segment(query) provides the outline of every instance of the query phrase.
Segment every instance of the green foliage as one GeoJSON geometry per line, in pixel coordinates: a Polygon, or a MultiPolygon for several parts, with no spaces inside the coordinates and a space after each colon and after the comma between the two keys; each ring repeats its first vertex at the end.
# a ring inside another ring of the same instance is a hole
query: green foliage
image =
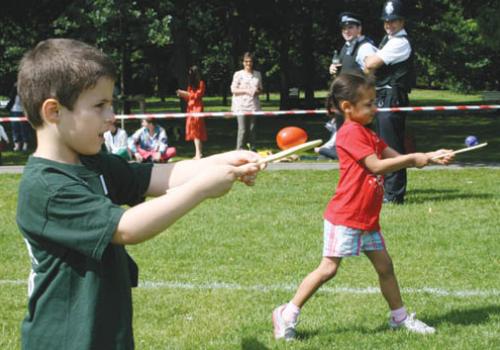
{"type": "Polygon", "coordinates": [[[422,17],[416,20],[415,26],[416,30],[412,34],[420,33],[416,38],[416,50],[419,68],[418,73],[420,85],[438,88],[446,88],[458,91],[467,91],[484,89],[487,81],[494,85],[495,81],[494,77],[498,67],[494,64],[496,53],[487,47],[485,40],[480,34],[480,28],[476,16],[467,17],[465,13],[470,11],[460,2],[440,1],[423,8],[421,13],[422,17]]]}
{"type": "Polygon", "coordinates": [[[498,15],[500,12],[500,0],[494,0],[492,1],[488,1],[481,6],[478,11],[478,22],[480,26],[480,31],[483,36],[485,44],[496,50],[500,50],[500,18],[498,15]]]}
{"type": "MultiPolygon", "coordinates": [[[[196,63],[203,68],[209,94],[227,94],[232,73],[241,67],[240,57],[244,51],[255,51],[257,60],[257,68],[264,74],[266,90],[286,92],[292,85],[310,93],[315,89],[324,88],[329,78],[327,68],[333,49],[342,47],[343,40],[339,30],[337,17],[341,11],[354,10],[364,17],[363,32],[378,42],[384,34],[379,16],[384,0],[328,1],[315,0],[309,1],[274,0],[265,2],[242,0],[228,2],[219,0],[179,2],[173,1],[97,0],[93,1],[45,0],[28,0],[23,2],[26,6],[15,6],[14,2],[7,2],[0,15],[2,29],[0,36],[0,93],[7,94],[15,78],[18,61],[23,53],[41,40],[51,37],[73,37],[97,45],[113,58],[121,72],[120,84],[125,94],[153,94],[163,96],[174,93],[175,89],[184,84],[187,67],[196,63]]],[[[500,45],[499,0],[484,1],[478,7],[476,2],[468,0],[408,0],[407,26],[416,51],[419,85],[423,87],[445,88],[463,91],[499,88],[500,66],[495,64],[500,58],[500,45]]]]}

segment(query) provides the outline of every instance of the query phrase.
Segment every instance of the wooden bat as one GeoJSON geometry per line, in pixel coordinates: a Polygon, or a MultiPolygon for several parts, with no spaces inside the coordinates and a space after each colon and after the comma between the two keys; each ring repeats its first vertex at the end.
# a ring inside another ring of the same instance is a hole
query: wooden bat
{"type": "Polygon", "coordinates": [[[288,156],[296,153],[302,151],[308,150],[322,144],[322,140],[318,139],[295,146],[277,153],[266,157],[257,162],[259,163],[257,164],[263,164],[267,163],[284,158],[288,156]]]}

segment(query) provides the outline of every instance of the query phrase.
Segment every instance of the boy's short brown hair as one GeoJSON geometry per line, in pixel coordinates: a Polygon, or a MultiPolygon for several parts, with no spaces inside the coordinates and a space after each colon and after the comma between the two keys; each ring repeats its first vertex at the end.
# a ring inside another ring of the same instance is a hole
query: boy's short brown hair
{"type": "Polygon", "coordinates": [[[116,81],[116,72],[114,64],[109,57],[96,48],[80,41],[71,39],[48,39],[37,44],[35,48],[27,52],[21,60],[18,76],[18,92],[29,121],[34,128],[42,126],[43,122],[40,114],[40,110],[44,101],[49,98],[57,99],[60,104],[71,110],[82,92],[94,86],[100,78],[106,77],[116,81]]]}

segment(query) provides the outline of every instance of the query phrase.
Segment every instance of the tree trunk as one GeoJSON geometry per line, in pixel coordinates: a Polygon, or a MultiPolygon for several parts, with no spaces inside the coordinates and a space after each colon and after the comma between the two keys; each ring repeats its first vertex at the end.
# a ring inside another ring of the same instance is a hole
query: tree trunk
{"type": "Polygon", "coordinates": [[[310,10],[307,10],[304,18],[304,26],[302,48],[303,61],[304,63],[303,72],[305,72],[304,79],[305,104],[306,108],[314,108],[315,101],[314,100],[314,73],[315,69],[313,53],[314,49],[313,50],[312,21],[312,15],[310,10]]]}
{"type": "Polygon", "coordinates": [[[129,34],[128,32],[125,17],[126,19],[126,10],[123,2],[119,8],[120,15],[119,21],[121,37],[121,63],[120,84],[121,96],[122,98],[123,114],[131,114],[131,108],[130,101],[127,101],[127,97],[129,94],[129,90],[131,78],[130,51],[128,40],[129,34]]]}
{"type": "Polygon", "coordinates": [[[123,107],[123,114],[131,114],[131,102],[126,98],[130,95],[129,90],[131,77],[130,58],[130,54],[128,45],[125,41],[122,47],[121,58],[122,71],[121,69],[121,91],[123,107]]]}
{"type": "Polygon", "coordinates": [[[288,31],[285,32],[279,46],[279,51],[280,59],[279,57],[280,67],[280,110],[285,110],[289,109],[289,40],[288,31]]]}
{"type": "MultiPolygon", "coordinates": [[[[189,37],[187,29],[187,17],[188,15],[187,2],[181,1],[175,1],[175,15],[172,23],[173,53],[169,66],[173,76],[177,82],[177,88],[180,89],[186,90],[188,82],[187,78],[188,70],[188,64],[190,56],[189,41],[189,37]]],[[[187,106],[185,100],[179,98],[180,111],[185,112],[187,106]]]]}
{"type": "Polygon", "coordinates": [[[246,10],[245,8],[235,8],[230,15],[229,26],[231,28],[229,33],[231,37],[233,61],[234,67],[237,67],[237,70],[242,69],[242,56],[245,52],[250,51],[249,44],[249,24],[245,17],[241,14],[244,14],[246,10]]]}

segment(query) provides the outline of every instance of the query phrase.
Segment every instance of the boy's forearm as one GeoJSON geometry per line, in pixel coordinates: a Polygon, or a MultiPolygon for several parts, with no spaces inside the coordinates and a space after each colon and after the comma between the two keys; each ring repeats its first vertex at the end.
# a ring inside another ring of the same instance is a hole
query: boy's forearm
{"type": "Polygon", "coordinates": [[[260,158],[258,154],[248,151],[232,151],[224,153],[218,154],[197,160],[186,160],[179,162],[161,165],[155,164],[152,170],[150,183],[145,195],[150,196],[160,196],[164,194],[166,190],[180,186],[200,175],[200,173],[215,166],[228,165],[239,167],[244,164],[251,163],[256,163],[260,158]]]}
{"type": "Polygon", "coordinates": [[[155,236],[163,231],[173,224],[181,217],[195,207],[207,197],[201,189],[194,183],[189,183],[178,187],[168,193],[135,206],[125,211],[121,218],[113,237],[112,242],[116,244],[135,244],[143,242],[155,236]]]}
{"type": "Polygon", "coordinates": [[[151,178],[149,187],[146,193],[147,196],[152,196],[154,197],[163,195],[168,189],[179,186],[184,184],[196,176],[204,169],[211,164],[215,164],[217,155],[195,160],[186,160],[174,163],[164,164],[155,164],[152,170],[151,178]]]}

